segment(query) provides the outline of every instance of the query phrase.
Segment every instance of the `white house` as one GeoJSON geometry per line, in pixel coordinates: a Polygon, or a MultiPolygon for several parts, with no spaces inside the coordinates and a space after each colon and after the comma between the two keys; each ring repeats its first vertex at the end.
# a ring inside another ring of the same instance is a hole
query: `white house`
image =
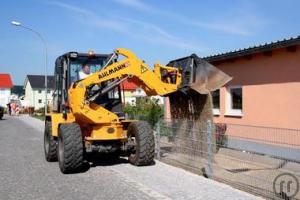
{"type": "MultiPolygon", "coordinates": [[[[25,93],[24,100],[25,100],[28,107],[34,107],[35,110],[42,108],[45,106],[45,76],[41,75],[27,75],[24,84],[25,93]]],[[[47,104],[49,105],[52,100],[52,96],[54,89],[54,76],[48,76],[47,79],[48,90],[47,93],[47,104]]]]}
{"type": "MultiPolygon", "coordinates": [[[[138,87],[133,91],[132,95],[132,99],[133,98],[135,99],[131,102],[135,104],[136,103],[136,99],[140,97],[146,97],[147,95],[143,89],[139,87],[138,87]]],[[[160,96],[156,95],[158,96],[153,96],[149,97],[153,100],[156,100],[158,104],[163,105],[164,103],[164,97],[160,96]]]]}
{"type": "Polygon", "coordinates": [[[0,74],[0,106],[6,107],[6,103],[7,105],[10,101],[11,91],[11,87],[12,89],[13,85],[11,78],[9,74],[0,74]]]}

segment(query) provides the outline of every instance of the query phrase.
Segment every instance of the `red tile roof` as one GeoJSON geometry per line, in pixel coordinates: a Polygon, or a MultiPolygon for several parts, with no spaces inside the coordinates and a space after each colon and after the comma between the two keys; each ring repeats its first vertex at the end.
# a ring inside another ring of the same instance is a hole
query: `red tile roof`
{"type": "Polygon", "coordinates": [[[133,82],[129,80],[125,80],[121,85],[121,89],[122,88],[125,90],[135,90],[138,86],[133,82]]]}
{"type": "Polygon", "coordinates": [[[13,86],[13,84],[11,78],[9,74],[0,74],[0,88],[12,88],[13,86]]]}

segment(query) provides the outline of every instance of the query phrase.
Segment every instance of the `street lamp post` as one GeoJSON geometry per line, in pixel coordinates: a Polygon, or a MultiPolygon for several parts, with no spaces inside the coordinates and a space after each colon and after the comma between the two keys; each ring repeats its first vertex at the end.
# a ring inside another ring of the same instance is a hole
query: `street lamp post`
{"type": "Polygon", "coordinates": [[[47,94],[48,90],[47,77],[47,71],[48,59],[48,55],[47,44],[45,40],[41,34],[35,30],[27,26],[22,25],[21,23],[16,21],[12,21],[11,24],[18,27],[21,27],[30,31],[37,35],[42,42],[44,46],[45,66],[44,65],[45,69],[45,116],[47,112],[47,94]]]}

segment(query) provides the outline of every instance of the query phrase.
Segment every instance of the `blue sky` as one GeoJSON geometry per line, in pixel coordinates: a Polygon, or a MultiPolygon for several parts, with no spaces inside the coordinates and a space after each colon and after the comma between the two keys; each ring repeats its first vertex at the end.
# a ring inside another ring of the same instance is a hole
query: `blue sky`
{"type": "Polygon", "coordinates": [[[64,53],[70,51],[86,52],[91,49],[98,53],[109,53],[118,47],[124,47],[132,50],[150,65],[157,61],[165,64],[170,60],[195,53],[201,56],[206,56],[273,41],[300,35],[300,1],[296,0],[227,0],[221,1],[205,0],[175,0],[171,1],[163,0],[91,0],[73,1],[29,0],[23,1],[12,0],[0,2],[0,73],[8,73],[12,75],[14,84],[23,84],[25,76],[29,74],[44,74],[42,45],[38,38],[31,32],[10,25],[10,21],[16,20],[39,31],[45,38],[48,44],[49,54],[48,72],[53,75],[53,70],[55,58],[64,53]]]}

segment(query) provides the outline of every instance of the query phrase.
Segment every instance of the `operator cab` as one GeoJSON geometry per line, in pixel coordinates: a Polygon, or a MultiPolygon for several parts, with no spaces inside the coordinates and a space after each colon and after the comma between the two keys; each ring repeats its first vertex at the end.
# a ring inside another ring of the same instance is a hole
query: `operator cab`
{"type": "MultiPolygon", "coordinates": [[[[55,89],[53,95],[53,112],[68,112],[68,90],[72,83],[80,81],[80,73],[84,65],[88,65],[90,69],[90,75],[102,69],[111,58],[112,54],[104,54],[84,53],[70,52],[64,54],[56,59],[54,77],[55,75],[55,89]]],[[[116,113],[116,114],[121,115],[122,111],[122,102],[120,86],[117,86],[110,91],[104,95],[98,96],[100,97],[96,99],[92,102],[100,105],[109,110],[116,113]]],[[[108,82],[103,84],[110,84],[108,82]]]]}

